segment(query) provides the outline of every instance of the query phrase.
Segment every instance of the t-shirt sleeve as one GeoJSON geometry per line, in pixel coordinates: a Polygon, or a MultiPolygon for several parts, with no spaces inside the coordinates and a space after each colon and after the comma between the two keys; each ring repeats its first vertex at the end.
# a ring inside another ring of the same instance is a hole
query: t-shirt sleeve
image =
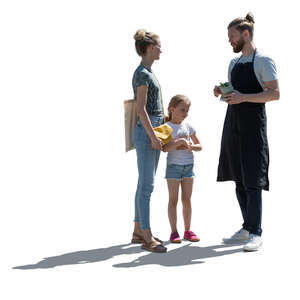
{"type": "Polygon", "coordinates": [[[150,82],[150,78],[149,74],[148,74],[144,72],[139,72],[136,74],[136,78],[135,83],[136,83],[136,87],[145,85],[146,86],[148,87],[150,82]]]}
{"type": "Polygon", "coordinates": [[[261,78],[263,82],[266,82],[276,80],[278,79],[277,72],[276,68],[275,63],[271,58],[265,56],[262,60],[261,73],[261,78]]]}
{"type": "Polygon", "coordinates": [[[228,82],[231,82],[231,72],[233,68],[235,63],[236,63],[237,58],[233,58],[235,59],[232,59],[229,65],[228,70],[228,82]]]}

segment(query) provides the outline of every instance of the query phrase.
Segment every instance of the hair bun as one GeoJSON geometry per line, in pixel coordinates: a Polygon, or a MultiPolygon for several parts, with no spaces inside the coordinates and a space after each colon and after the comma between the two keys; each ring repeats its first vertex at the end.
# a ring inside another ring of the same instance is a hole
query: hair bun
{"type": "Polygon", "coordinates": [[[254,21],[254,17],[252,13],[250,11],[246,16],[246,18],[245,19],[251,23],[256,23],[254,21]]]}
{"type": "Polygon", "coordinates": [[[146,34],[146,30],[142,29],[138,29],[140,30],[137,30],[134,36],[134,38],[136,41],[141,40],[143,40],[145,38],[146,34]]]}

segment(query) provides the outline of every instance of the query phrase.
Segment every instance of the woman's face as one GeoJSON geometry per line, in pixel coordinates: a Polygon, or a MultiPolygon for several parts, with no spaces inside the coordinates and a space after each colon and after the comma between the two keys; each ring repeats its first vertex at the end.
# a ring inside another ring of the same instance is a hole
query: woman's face
{"type": "Polygon", "coordinates": [[[162,51],[161,50],[161,43],[159,39],[156,39],[157,43],[156,45],[150,45],[148,48],[148,52],[152,59],[154,60],[158,60],[160,59],[160,55],[162,51]]]}

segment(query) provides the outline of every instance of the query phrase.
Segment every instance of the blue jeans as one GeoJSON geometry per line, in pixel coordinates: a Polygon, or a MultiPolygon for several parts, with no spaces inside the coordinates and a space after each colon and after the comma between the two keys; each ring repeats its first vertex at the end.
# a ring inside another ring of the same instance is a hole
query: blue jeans
{"type": "Polygon", "coordinates": [[[193,171],[194,164],[183,165],[171,164],[167,164],[165,178],[168,179],[175,179],[179,181],[181,181],[185,178],[194,178],[195,176],[195,175],[193,171]]]}
{"type": "MultiPolygon", "coordinates": [[[[138,175],[138,181],[136,193],[135,198],[135,216],[134,221],[140,223],[140,229],[150,229],[150,199],[152,192],[154,188],[154,179],[156,172],[160,155],[160,150],[156,150],[152,148],[151,142],[143,126],[139,120],[136,127],[135,127],[133,140],[136,150],[137,157],[138,175]]],[[[149,117],[153,127],[159,126],[163,124],[163,116],[161,115],[157,116],[149,115],[149,117]]]]}
{"type": "Polygon", "coordinates": [[[239,203],[243,218],[244,222],[243,224],[243,228],[253,234],[260,235],[262,234],[261,222],[262,216],[262,189],[245,187],[242,183],[236,182],[236,195],[239,203]]]}

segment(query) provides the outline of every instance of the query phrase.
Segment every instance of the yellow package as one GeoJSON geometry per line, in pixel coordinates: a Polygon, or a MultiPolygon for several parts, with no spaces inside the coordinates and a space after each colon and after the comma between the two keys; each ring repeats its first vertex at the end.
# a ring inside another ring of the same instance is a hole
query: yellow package
{"type": "Polygon", "coordinates": [[[173,130],[170,126],[165,123],[165,124],[162,125],[158,127],[153,128],[156,136],[161,140],[164,145],[170,142],[172,138],[172,134],[173,130]]]}

